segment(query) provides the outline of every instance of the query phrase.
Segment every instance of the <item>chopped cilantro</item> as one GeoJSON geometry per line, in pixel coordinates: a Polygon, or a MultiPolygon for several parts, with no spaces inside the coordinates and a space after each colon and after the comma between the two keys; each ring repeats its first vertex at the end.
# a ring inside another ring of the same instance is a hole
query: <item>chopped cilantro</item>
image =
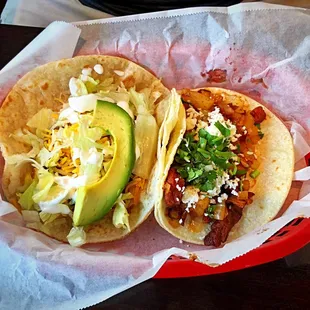
{"type": "Polygon", "coordinates": [[[224,126],[218,121],[214,124],[216,126],[224,137],[229,137],[231,132],[230,131],[229,129],[224,126]]]}
{"type": "Polygon", "coordinates": [[[205,213],[208,217],[213,218],[214,216],[214,210],[215,212],[216,205],[210,205],[205,212],[205,213]]]}
{"type": "Polygon", "coordinates": [[[260,171],[258,170],[256,170],[252,172],[251,171],[250,175],[253,179],[257,178],[260,174],[260,171]]]}
{"type": "Polygon", "coordinates": [[[205,183],[200,186],[200,190],[206,192],[213,189],[215,185],[215,183],[210,181],[206,181],[206,183],[205,183]]]}
{"type": "Polygon", "coordinates": [[[201,137],[199,137],[200,148],[201,146],[202,149],[206,149],[205,148],[207,144],[207,140],[205,138],[201,137]]]}
{"type": "Polygon", "coordinates": [[[229,174],[232,175],[236,175],[237,170],[237,166],[233,164],[232,167],[233,168],[229,170],[229,174]]]}
{"type": "Polygon", "coordinates": [[[229,159],[235,155],[233,152],[224,152],[216,150],[214,152],[217,157],[225,159],[229,159]]]}
{"type": "Polygon", "coordinates": [[[195,132],[187,133],[182,140],[175,157],[174,165],[181,176],[187,183],[195,186],[203,191],[213,190],[216,184],[217,177],[222,176],[225,171],[232,173],[233,175],[238,171],[234,164],[236,156],[228,147],[230,140],[224,137],[230,135],[230,130],[226,128],[220,124],[219,129],[222,132],[223,136],[214,136],[210,134],[204,129],[200,129],[198,133],[198,140],[195,132]],[[211,165],[213,170],[204,168],[211,165]]]}
{"type": "Polygon", "coordinates": [[[188,167],[188,176],[187,181],[190,182],[199,177],[203,174],[203,170],[201,169],[197,169],[188,167]]]}
{"type": "Polygon", "coordinates": [[[197,151],[205,158],[210,159],[210,152],[207,151],[201,148],[197,148],[197,151]]]}
{"type": "Polygon", "coordinates": [[[247,170],[237,170],[236,173],[237,176],[245,175],[247,172],[247,170]]]}

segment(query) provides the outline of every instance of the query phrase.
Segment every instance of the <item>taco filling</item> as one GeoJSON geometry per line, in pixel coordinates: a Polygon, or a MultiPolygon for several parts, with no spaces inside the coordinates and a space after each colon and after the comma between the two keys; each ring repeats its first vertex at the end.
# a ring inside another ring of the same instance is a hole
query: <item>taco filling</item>
{"type": "MultiPolygon", "coordinates": [[[[86,234],[83,229],[94,221],[74,217],[75,208],[79,198],[79,189],[87,187],[92,188],[108,174],[116,154],[116,140],[106,126],[93,126],[98,108],[98,100],[108,105],[116,105],[124,112],[112,111],[111,124],[119,122],[116,114],[122,114],[128,124],[128,132],[123,132],[119,139],[129,139],[131,127],[134,135],[128,143],[133,143],[133,149],[125,148],[119,151],[121,156],[126,154],[129,159],[128,165],[123,168],[122,158],[114,165],[119,165],[119,178],[123,178],[122,173],[128,174],[129,178],[124,181],[126,184],[115,189],[118,195],[111,206],[113,214],[112,221],[115,228],[130,231],[129,219],[131,214],[131,210],[140,203],[141,195],[146,189],[155,162],[159,127],[154,115],[155,102],[163,95],[147,87],[138,92],[132,83],[115,83],[113,77],[99,81],[104,69],[99,63],[92,67],[85,67],[79,76],[71,77],[69,83],[70,95],[67,101],[57,98],[63,105],[62,109],[57,111],[47,108],[42,108],[28,121],[26,126],[13,132],[9,137],[28,146],[29,152],[6,156],[6,165],[12,167],[27,163],[32,164],[24,178],[23,185],[16,191],[16,197],[10,200],[22,213],[28,227],[52,234],[53,224],[58,225],[61,219],[73,218],[73,226],[67,238],[71,245],[79,246],[86,242],[86,234]],[[43,227],[48,224],[49,231],[43,227]],[[76,225],[75,221],[83,225],[76,225]]],[[[125,75],[123,71],[115,70],[114,74],[116,78],[125,75]]],[[[84,206],[90,209],[94,207],[94,203],[90,206],[84,206]]],[[[110,183],[115,181],[109,179],[110,183]]]]}
{"type": "Polygon", "coordinates": [[[251,110],[246,102],[232,103],[224,95],[214,94],[204,89],[198,91],[182,90],[182,97],[183,105],[186,111],[186,132],[178,148],[164,185],[165,215],[171,228],[176,229],[183,227],[193,234],[203,234],[204,245],[219,247],[226,239],[233,226],[240,220],[244,206],[251,205],[255,194],[253,188],[260,174],[260,168],[261,158],[255,147],[265,135],[260,128],[267,116],[263,108],[259,106],[251,110]]]}

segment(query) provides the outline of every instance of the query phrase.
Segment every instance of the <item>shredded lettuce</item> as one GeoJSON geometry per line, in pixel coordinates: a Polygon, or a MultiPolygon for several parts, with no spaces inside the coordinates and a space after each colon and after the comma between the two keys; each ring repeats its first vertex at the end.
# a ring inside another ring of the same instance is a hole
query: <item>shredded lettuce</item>
{"type": "Polygon", "coordinates": [[[134,88],[131,88],[129,91],[130,97],[130,101],[134,106],[136,110],[136,115],[143,114],[152,114],[152,110],[150,106],[148,104],[145,99],[145,95],[142,93],[137,92],[134,88]]]}
{"type": "Polygon", "coordinates": [[[59,161],[60,156],[59,151],[61,150],[53,150],[52,152],[48,151],[44,146],[40,151],[37,157],[39,161],[42,166],[51,167],[52,167],[56,166],[58,159],[59,161]]]}
{"type": "Polygon", "coordinates": [[[120,201],[116,203],[116,206],[113,213],[113,219],[112,217],[113,225],[117,228],[128,229],[130,232],[129,219],[129,215],[125,205],[123,201],[120,201]]]}
{"type": "Polygon", "coordinates": [[[72,189],[76,189],[79,187],[87,185],[87,177],[85,176],[79,176],[75,178],[68,176],[56,176],[54,179],[55,183],[59,185],[64,188],[68,189],[69,191],[72,189]]]}
{"type": "Polygon", "coordinates": [[[22,210],[22,215],[25,222],[30,223],[40,223],[40,219],[39,214],[37,211],[29,210],[22,210]]]}
{"type": "Polygon", "coordinates": [[[102,98],[96,94],[91,93],[83,96],[75,97],[71,97],[68,99],[70,107],[75,111],[81,113],[92,111],[95,109],[98,98],[100,101],[102,98]]]}
{"type": "Polygon", "coordinates": [[[24,179],[23,185],[22,185],[17,188],[17,192],[22,193],[30,186],[33,181],[33,179],[31,175],[31,173],[26,173],[24,179]]]}
{"type": "Polygon", "coordinates": [[[97,85],[97,89],[99,92],[100,93],[102,91],[116,91],[118,87],[118,85],[116,84],[114,84],[114,78],[111,77],[106,79],[97,85]]]}
{"type": "MultiPolygon", "coordinates": [[[[53,185],[49,190],[47,194],[39,203],[41,210],[45,207],[56,205],[60,203],[61,203],[61,201],[65,200],[68,194],[68,189],[65,189],[58,185],[53,185]]],[[[53,177],[53,182],[55,181],[53,177]]]]}
{"type": "Polygon", "coordinates": [[[46,170],[44,169],[40,169],[38,172],[38,177],[39,181],[37,185],[35,190],[35,194],[33,195],[33,199],[35,203],[38,203],[43,200],[47,197],[48,193],[54,182],[54,176],[46,170]]]}
{"type": "Polygon", "coordinates": [[[81,79],[73,78],[71,78],[69,82],[69,86],[71,95],[74,96],[78,96],[87,95],[88,93],[86,86],[81,79]]]}
{"type": "Polygon", "coordinates": [[[72,228],[67,236],[67,239],[71,246],[78,247],[86,243],[86,234],[83,228],[84,227],[72,227],[72,228]]]}
{"type": "Polygon", "coordinates": [[[85,82],[84,80],[84,83],[88,92],[88,93],[92,93],[97,92],[97,85],[99,84],[99,80],[96,80],[89,76],[88,75],[85,82]]]}
{"type": "Polygon", "coordinates": [[[100,95],[104,96],[105,97],[110,98],[115,102],[125,101],[125,102],[129,103],[130,96],[128,92],[124,89],[125,90],[120,92],[118,91],[100,91],[100,95]]]}
{"type": "Polygon", "coordinates": [[[118,199],[117,202],[121,201],[121,200],[123,201],[131,199],[132,199],[135,197],[131,194],[133,193],[128,192],[126,193],[122,193],[118,199]]]}
{"type": "Polygon", "coordinates": [[[32,197],[34,194],[35,189],[37,185],[37,181],[35,179],[20,197],[18,201],[18,202],[23,210],[32,210],[34,207],[34,202],[32,197]]]}
{"type": "Polygon", "coordinates": [[[59,217],[60,217],[60,214],[53,214],[42,212],[39,213],[39,214],[41,221],[45,224],[53,222],[53,221],[59,217]]]}
{"type": "Polygon", "coordinates": [[[98,127],[89,128],[90,124],[89,119],[85,118],[81,118],[79,125],[79,129],[77,133],[75,131],[73,138],[73,147],[76,147],[84,151],[88,151],[90,148],[95,147],[101,147],[103,146],[95,141],[99,140],[105,133],[105,132],[102,128],[98,127]]]}
{"type": "Polygon", "coordinates": [[[76,112],[69,106],[69,107],[61,111],[59,115],[59,120],[63,120],[62,121],[67,119],[71,124],[74,124],[79,122],[79,114],[76,112]]]}
{"type": "Polygon", "coordinates": [[[49,129],[52,126],[55,121],[53,117],[52,117],[54,113],[52,110],[46,108],[42,108],[39,112],[34,115],[27,123],[27,124],[29,127],[41,130],[49,129]]]}
{"type": "Polygon", "coordinates": [[[133,198],[133,195],[129,192],[127,193],[122,193],[118,198],[115,204],[115,209],[114,209],[112,221],[114,226],[117,228],[121,228],[126,229],[126,228],[130,231],[129,219],[129,215],[124,201],[128,200],[133,198]]]}
{"type": "Polygon", "coordinates": [[[42,203],[39,203],[40,208],[42,212],[53,214],[64,214],[66,215],[71,214],[71,211],[67,205],[63,204],[46,204],[46,205],[41,202],[42,203]]]}
{"type": "Polygon", "coordinates": [[[18,141],[23,143],[32,147],[32,150],[29,151],[26,156],[31,157],[35,157],[39,152],[43,144],[43,140],[39,138],[39,137],[32,133],[27,130],[25,130],[25,133],[20,129],[15,132],[15,133],[11,135],[11,137],[18,141]]]}
{"type": "Polygon", "coordinates": [[[17,154],[9,156],[6,157],[6,163],[10,165],[14,165],[18,166],[26,162],[31,162],[33,167],[34,166],[36,169],[40,169],[42,168],[40,164],[38,162],[31,158],[26,154],[22,153],[23,154],[17,154]]]}

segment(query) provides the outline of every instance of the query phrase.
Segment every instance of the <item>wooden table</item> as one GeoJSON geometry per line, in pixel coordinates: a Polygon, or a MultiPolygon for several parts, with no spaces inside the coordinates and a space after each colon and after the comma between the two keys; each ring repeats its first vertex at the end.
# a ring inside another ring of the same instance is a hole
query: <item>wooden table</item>
{"type": "MultiPolygon", "coordinates": [[[[94,309],[265,309],[310,309],[310,251],[309,246],[291,257],[256,267],[223,274],[202,277],[178,279],[156,279],[149,280],[102,303],[91,308],[94,309]],[[292,268],[287,265],[298,265],[292,268]]],[[[43,30],[39,28],[23,27],[0,25],[0,69],[38,34],[43,30]]]]}

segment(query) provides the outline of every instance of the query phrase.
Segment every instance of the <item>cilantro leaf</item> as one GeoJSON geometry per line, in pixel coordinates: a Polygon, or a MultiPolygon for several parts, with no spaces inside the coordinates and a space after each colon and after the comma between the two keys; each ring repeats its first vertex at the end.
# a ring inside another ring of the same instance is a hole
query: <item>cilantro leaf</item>
{"type": "Polygon", "coordinates": [[[199,137],[199,143],[201,148],[204,149],[206,148],[207,143],[207,139],[202,137],[199,137]]]}
{"type": "Polygon", "coordinates": [[[187,181],[190,182],[199,177],[203,174],[203,170],[201,169],[199,169],[191,168],[189,166],[188,171],[188,177],[187,181]]]}
{"type": "Polygon", "coordinates": [[[215,156],[216,156],[223,159],[229,159],[234,156],[236,155],[232,152],[222,152],[218,150],[215,150],[214,152],[215,156]]]}
{"type": "Polygon", "coordinates": [[[214,180],[212,183],[212,181],[208,181],[200,186],[200,190],[206,192],[213,189],[215,185],[215,184],[214,180]]]}
{"type": "Polygon", "coordinates": [[[209,152],[201,148],[198,148],[197,151],[205,158],[210,159],[211,157],[209,152]]]}
{"type": "Polygon", "coordinates": [[[218,121],[213,125],[215,125],[224,137],[226,137],[230,136],[230,132],[231,133],[229,129],[224,126],[218,121]]]}

